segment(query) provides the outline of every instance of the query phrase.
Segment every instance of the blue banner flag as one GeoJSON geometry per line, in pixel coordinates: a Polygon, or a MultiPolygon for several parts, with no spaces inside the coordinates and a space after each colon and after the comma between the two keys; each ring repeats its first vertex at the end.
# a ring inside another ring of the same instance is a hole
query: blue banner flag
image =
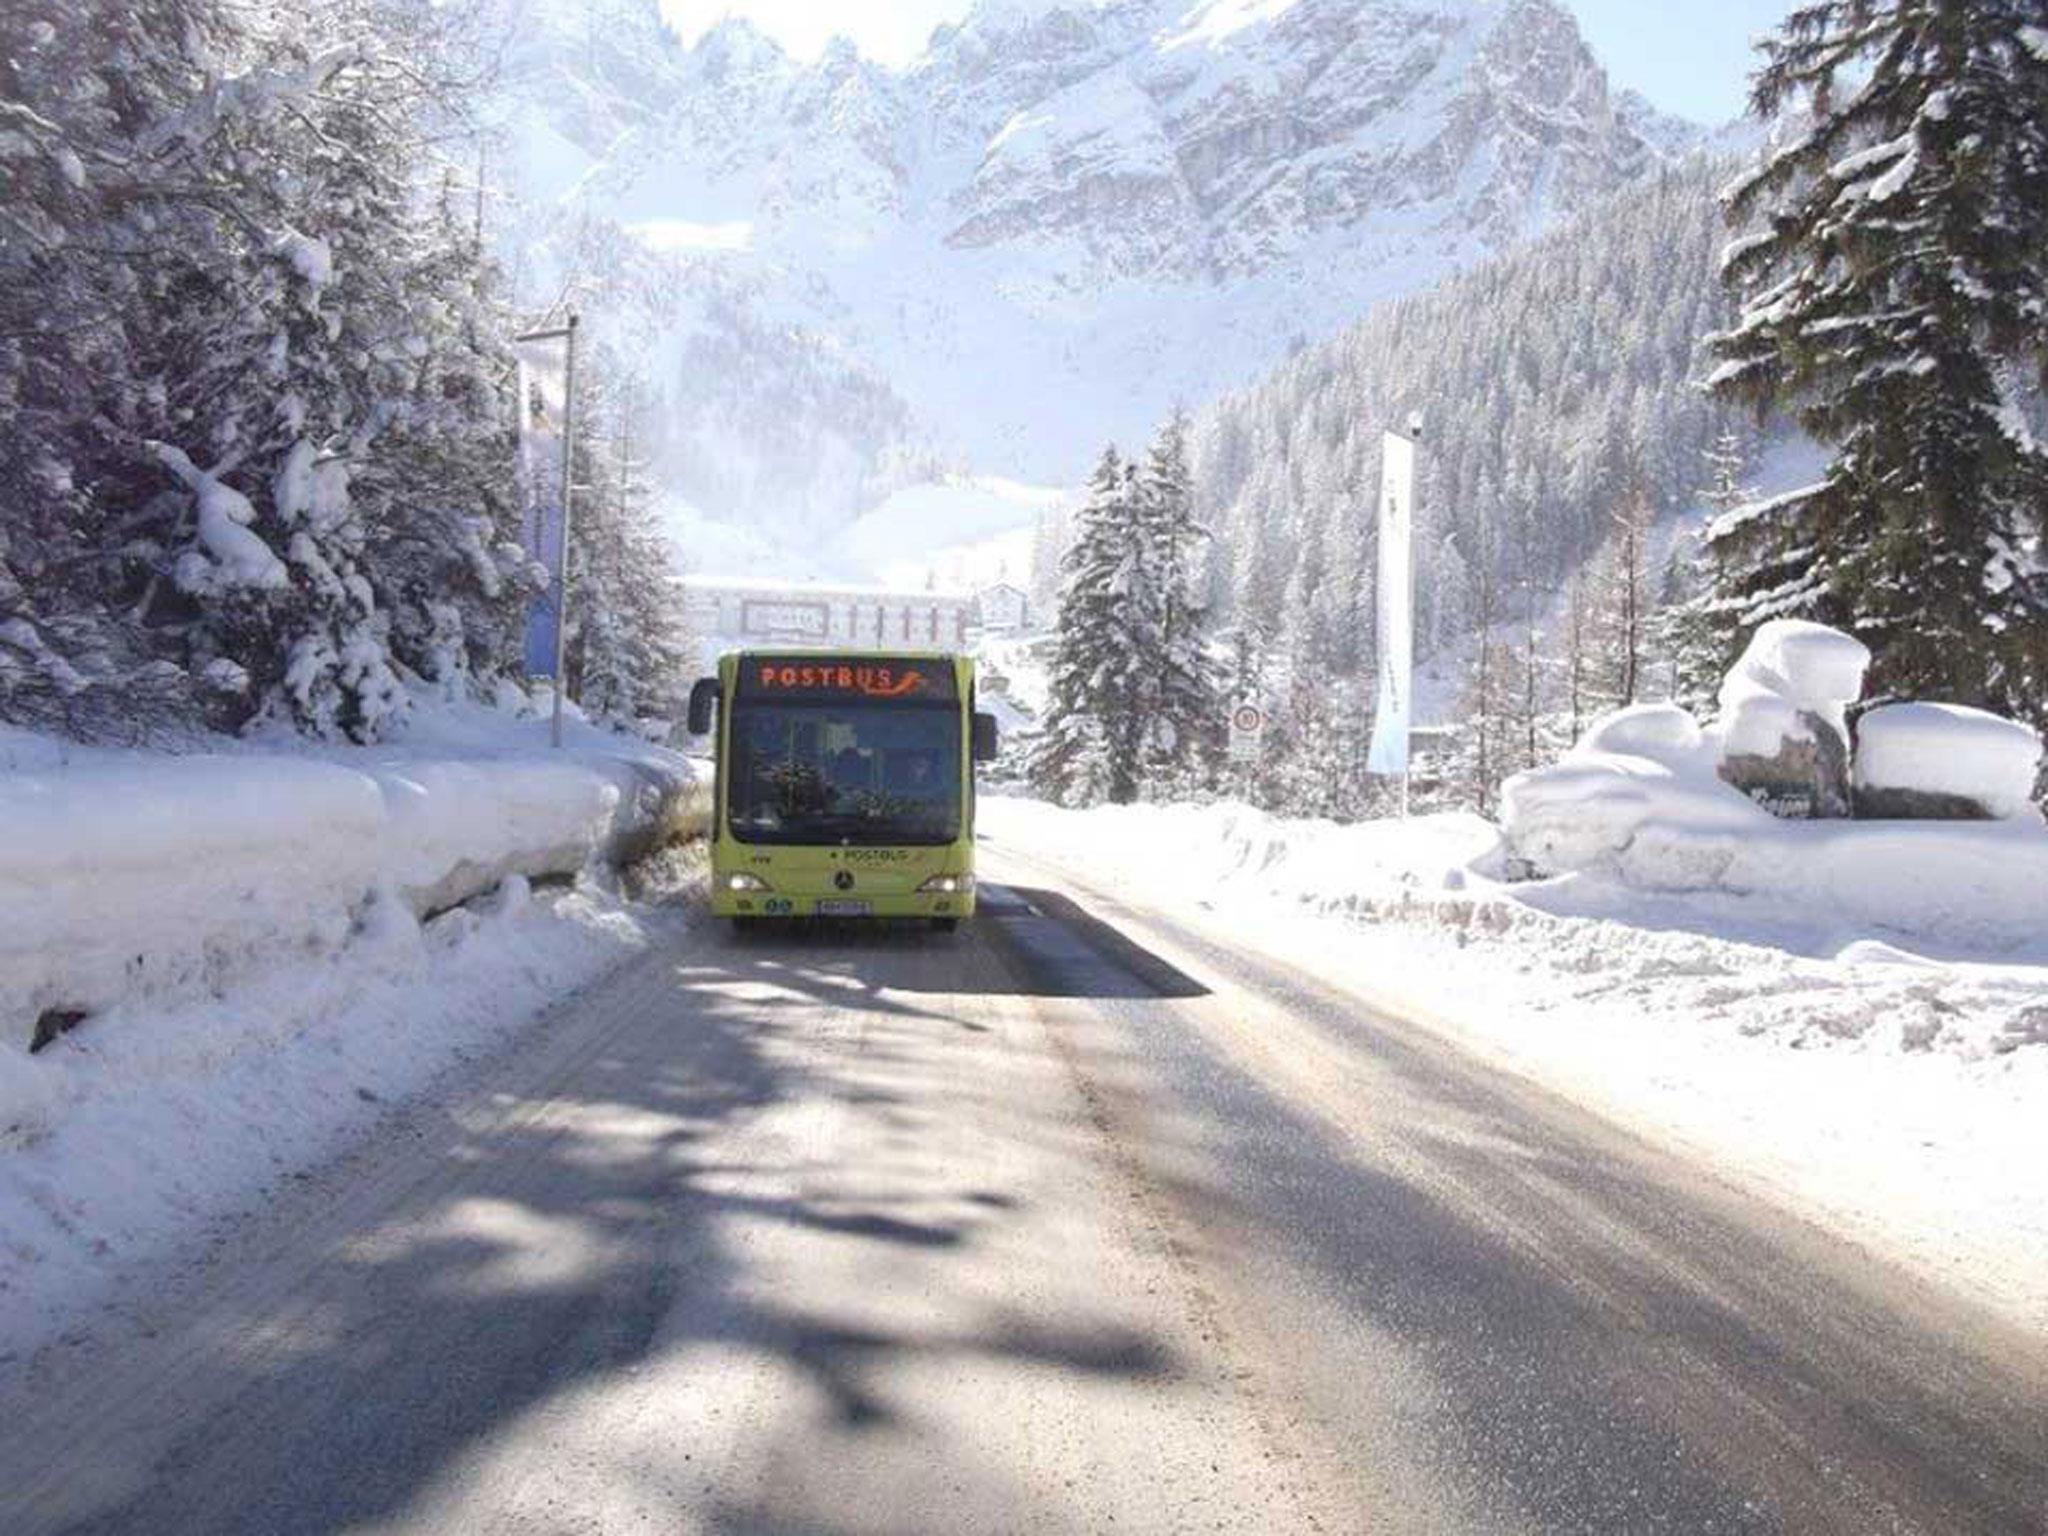
{"type": "Polygon", "coordinates": [[[550,589],[535,599],[527,617],[524,650],[525,671],[529,678],[553,678],[558,657],[565,526],[563,459],[566,439],[568,340],[566,334],[524,339],[518,343],[519,430],[518,455],[524,505],[523,542],[527,553],[549,571],[550,589]]]}

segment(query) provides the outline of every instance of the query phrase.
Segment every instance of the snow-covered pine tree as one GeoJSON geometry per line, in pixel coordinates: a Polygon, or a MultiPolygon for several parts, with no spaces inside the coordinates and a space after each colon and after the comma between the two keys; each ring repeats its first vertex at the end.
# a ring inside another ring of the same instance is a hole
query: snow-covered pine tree
{"type": "Polygon", "coordinates": [[[1030,612],[1035,615],[1051,614],[1057,608],[1062,579],[1062,563],[1073,537],[1074,509],[1062,499],[1040,512],[1033,526],[1029,577],[1027,592],[1030,612]]]}
{"type": "Polygon", "coordinates": [[[133,739],[190,722],[204,684],[158,645],[141,612],[161,565],[149,531],[163,476],[139,446],[161,414],[166,395],[143,321],[165,304],[194,296],[169,279],[185,252],[212,244],[217,222],[187,195],[194,156],[182,145],[145,145],[156,125],[174,116],[204,84],[205,69],[233,40],[233,16],[216,0],[136,0],[112,24],[100,8],[53,0],[25,0],[9,9],[0,56],[0,507],[0,717],[84,737],[133,739]]]}
{"type": "Polygon", "coordinates": [[[520,654],[525,616],[532,598],[546,586],[547,572],[523,549],[520,492],[512,452],[514,379],[505,339],[517,329],[502,297],[500,274],[481,246],[473,202],[465,208],[450,178],[421,230],[414,313],[416,332],[428,345],[418,361],[417,385],[382,437],[369,479],[383,506],[370,528],[369,565],[390,620],[390,647],[396,663],[454,695],[474,685],[489,686],[506,675],[520,654]]]}
{"type": "Polygon", "coordinates": [[[236,668],[249,680],[248,701],[310,732],[372,739],[405,703],[366,550],[381,498],[358,481],[407,398],[424,340],[414,352],[412,190],[402,174],[417,146],[401,99],[407,72],[380,61],[375,31],[345,35],[345,18],[283,15],[277,31],[248,39],[255,49],[245,70],[209,85],[159,135],[201,147],[207,179],[239,214],[213,259],[191,275],[204,283],[205,302],[184,305],[164,329],[175,425],[154,451],[186,493],[192,516],[165,541],[173,586],[192,611],[186,635],[195,652],[236,668]],[[209,503],[233,493],[241,553],[224,556],[209,503]]]}
{"type": "Polygon", "coordinates": [[[1151,661],[1147,779],[1153,792],[1190,789],[1205,784],[1215,765],[1222,704],[1206,641],[1206,604],[1202,584],[1205,532],[1194,519],[1187,449],[1188,417],[1177,409],[1154,437],[1136,481],[1136,512],[1150,549],[1147,565],[1154,575],[1152,596],[1157,605],[1157,655],[1151,661]]]}
{"type": "Polygon", "coordinates": [[[1650,625],[1650,641],[1663,689],[1673,701],[1702,718],[1711,712],[1725,669],[1725,659],[1711,615],[1705,610],[1712,593],[1700,570],[1701,550],[1696,538],[1684,534],[1673,542],[1657,584],[1656,605],[1650,625]]]}
{"type": "MultiPolygon", "coordinates": [[[[1255,623],[1247,622],[1235,625],[1226,638],[1226,662],[1221,686],[1226,706],[1249,704],[1269,715],[1272,707],[1267,636],[1255,623]]],[[[1250,763],[1230,763],[1225,774],[1226,792],[1254,804],[1262,804],[1261,783],[1266,764],[1263,758],[1250,763]]]]}
{"type": "Polygon", "coordinates": [[[648,431],[647,389],[612,352],[598,348],[591,360],[586,426],[577,433],[580,495],[572,536],[569,671],[572,694],[586,714],[601,720],[675,719],[684,705],[691,669],[681,581],[672,550],[656,519],[648,461],[641,450],[648,431]]]}
{"type": "Polygon", "coordinates": [[[1331,510],[1326,499],[1318,498],[1303,504],[1289,543],[1287,580],[1278,606],[1277,647],[1281,681],[1279,707],[1269,733],[1261,805],[1282,814],[1322,814],[1328,811],[1327,789],[1342,763],[1333,661],[1334,645],[1327,592],[1331,584],[1329,538],[1331,510]]]}
{"type": "Polygon", "coordinates": [[[1706,486],[1699,499],[1720,515],[1754,499],[1754,493],[1744,484],[1748,461],[1742,450],[1740,438],[1733,431],[1723,431],[1702,455],[1707,474],[1706,486]]]}
{"type": "Polygon", "coordinates": [[[2048,491],[2048,453],[2024,428],[2018,392],[2039,389],[2048,363],[2048,21],[2038,0],[1809,0],[1764,42],[1751,104],[1763,116],[1804,101],[1812,122],[1727,191],[1729,218],[1761,227],[1730,244],[1722,268],[1745,301],[1739,324],[1712,338],[1715,388],[1725,397],[1796,406],[1801,423],[1835,452],[1820,484],[1724,516],[1713,525],[1725,625],[1735,628],[1790,614],[1853,628],[1872,647],[1876,692],[1949,698],[2034,718],[2048,717],[2048,600],[2040,553],[2048,491]]]}
{"type": "Polygon", "coordinates": [[[1073,518],[1073,537],[1064,556],[1044,722],[1032,749],[1027,771],[1034,788],[1062,805],[1089,805],[1108,799],[1124,804],[1136,798],[1144,730],[1142,662],[1135,653],[1128,600],[1143,585],[1134,567],[1141,534],[1133,474],[1112,445],[1105,450],[1090,480],[1088,494],[1073,518]]]}
{"type": "Polygon", "coordinates": [[[0,625],[0,714],[97,735],[95,692],[129,718],[159,708],[233,727],[265,707],[302,728],[372,735],[398,704],[402,668],[462,650],[489,668],[519,604],[500,566],[506,449],[492,372],[503,356],[476,242],[441,239],[421,178],[434,164],[424,122],[439,113],[449,70],[436,49],[452,13],[365,0],[252,8],[206,0],[148,0],[119,10],[49,4],[5,55],[6,112],[29,126],[0,136],[13,235],[0,243],[0,390],[0,477],[28,469],[1,536],[0,625]],[[55,678],[64,706],[55,718],[34,703],[55,678]]]}
{"type": "Polygon", "coordinates": [[[1565,728],[1572,742],[1579,740],[1595,712],[1593,688],[1593,650],[1595,630],[1591,584],[1584,566],[1570,576],[1565,595],[1565,612],[1562,638],[1563,650],[1559,670],[1565,728]]]}

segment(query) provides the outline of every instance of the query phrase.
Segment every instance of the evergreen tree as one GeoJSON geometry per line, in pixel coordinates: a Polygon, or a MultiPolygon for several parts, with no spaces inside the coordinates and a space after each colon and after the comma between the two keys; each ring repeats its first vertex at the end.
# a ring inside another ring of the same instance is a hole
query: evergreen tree
{"type": "Polygon", "coordinates": [[[1126,601],[1133,587],[1134,550],[1140,529],[1132,474],[1113,446],[1105,450],[1090,480],[1088,496],[1073,518],[1074,537],[1064,557],[1044,725],[1033,747],[1026,772],[1036,789],[1061,805],[1089,805],[1108,798],[1125,804],[1136,798],[1139,748],[1142,742],[1142,682],[1133,657],[1126,601]]]}
{"type": "MultiPolygon", "coordinates": [[[[1653,641],[1668,671],[1670,698],[1702,718],[1712,710],[1723,674],[1734,658],[1727,648],[1731,630],[1718,619],[1716,582],[1705,564],[1709,558],[1701,540],[1686,535],[1673,542],[1659,583],[1653,641]]],[[[1756,498],[1745,481],[1747,461],[1736,433],[1724,431],[1703,455],[1709,480],[1700,498],[1719,519],[1756,498]]]]}
{"type": "Polygon", "coordinates": [[[1747,462],[1737,434],[1725,430],[1702,455],[1708,472],[1707,484],[1700,499],[1718,515],[1725,515],[1754,498],[1754,493],[1744,484],[1747,462]]]}
{"type": "Polygon", "coordinates": [[[195,296],[173,278],[187,251],[211,246],[218,225],[190,192],[198,156],[191,145],[154,137],[205,86],[205,61],[222,57],[233,45],[234,19],[218,0],[139,0],[114,14],[60,0],[24,0],[10,9],[0,54],[0,506],[0,717],[87,737],[141,737],[188,719],[203,708],[205,682],[157,643],[143,616],[164,569],[153,530],[166,504],[161,473],[139,446],[164,419],[168,394],[147,329],[164,304],[195,296]]]}
{"type": "Polygon", "coordinates": [[[1651,637],[1665,667],[1669,698],[1702,719],[1712,711],[1726,666],[1719,635],[1708,607],[1712,592],[1699,571],[1700,549],[1695,539],[1681,538],[1672,545],[1659,584],[1651,637]]]}
{"type": "Polygon", "coordinates": [[[1493,815],[1499,783],[1511,772],[1513,675],[1494,628],[1502,618],[1497,556],[1490,525],[1481,522],[1476,535],[1473,617],[1475,644],[1459,706],[1458,742],[1448,769],[1453,794],[1460,803],[1484,816],[1493,815]]]}
{"type": "Polygon", "coordinates": [[[1207,533],[1195,522],[1187,450],[1188,419],[1176,410],[1155,436],[1136,484],[1136,511],[1149,551],[1145,564],[1153,576],[1148,588],[1133,595],[1134,600],[1156,602],[1156,657],[1148,658],[1152,674],[1147,711],[1150,721],[1148,776],[1157,786],[1187,788],[1202,783],[1214,766],[1222,704],[1205,641],[1205,602],[1199,586],[1201,553],[1207,533]]]}
{"type": "Polygon", "coordinates": [[[527,564],[507,540],[514,523],[503,404],[505,327],[486,261],[431,195],[431,126],[448,119],[455,12],[370,1],[250,8],[214,0],[148,0],[115,9],[33,2],[0,61],[0,199],[0,487],[10,511],[0,530],[0,715],[90,735],[172,721],[234,727],[272,716],[309,731],[372,737],[397,715],[410,675],[481,681],[507,665],[527,564]]]}
{"type": "Polygon", "coordinates": [[[1739,325],[1713,338],[1716,390],[1761,405],[1796,405],[1801,423],[1836,452],[1820,484],[1725,516],[1713,526],[1725,625],[1739,630],[1771,616],[1798,615],[1854,629],[1872,648],[1874,689],[1894,695],[1935,695],[2040,719],[2048,710],[2048,597],[2038,553],[2048,501],[2048,453],[2024,430],[2023,392],[2039,389],[2048,361],[2048,54],[2039,0],[1808,0],[1764,43],[1751,104],[1766,117],[1803,100],[1812,123],[1728,191],[1730,218],[1763,226],[1729,247],[1723,274],[1745,297],[1739,325]]]}
{"type": "MultiPolygon", "coordinates": [[[[1238,625],[1223,637],[1225,658],[1219,685],[1222,703],[1228,710],[1242,704],[1258,708],[1262,715],[1270,710],[1264,638],[1252,625],[1238,625]]],[[[1228,763],[1225,792],[1247,800],[1255,798],[1257,775],[1261,764],[1228,763]]]]}
{"type": "Polygon", "coordinates": [[[1590,582],[1583,567],[1572,574],[1566,592],[1566,613],[1563,639],[1565,648],[1561,669],[1566,718],[1565,727],[1572,742],[1580,739],[1597,710],[1594,695],[1593,649],[1596,626],[1590,582]]]}
{"type": "Polygon", "coordinates": [[[683,624],[684,606],[680,575],[655,517],[648,463],[637,445],[645,439],[645,386],[625,372],[615,356],[601,349],[593,358],[578,437],[579,494],[572,531],[568,663],[571,694],[590,718],[619,722],[678,718],[691,678],[691,649],[683,624]]]}

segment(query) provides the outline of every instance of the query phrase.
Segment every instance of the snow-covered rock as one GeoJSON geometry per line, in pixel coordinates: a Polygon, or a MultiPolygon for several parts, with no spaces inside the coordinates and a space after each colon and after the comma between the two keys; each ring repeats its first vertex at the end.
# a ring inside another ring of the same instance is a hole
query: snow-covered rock
{"type": "Polygon", "coordinates": [[[1871,657],[1866,645],[1842,631],[1810,621],[1778,619],[1760,625],[1720,691],[1722,740],[1730,752],[1756,752],[1768,747],[1781,716],[1768,706],[1765,696],[1842,728],[1847,706],[1859,698],[1871,657]]]}
{"type": "Polygon", "coordinates": [[[1700,725],[1689,711],[1671,702],[1633,705],[1603,717],[1589,728],[1572,752],[1575,758],[1597,753],[1637,756],[1675,768],[1695,760],[1704,742],[1700,725]]]}
{"type": "Polygon", "coordinates": [[[1673,704],[1634,706],[1598,720],[1560,763],[1511,776],[1501,788],[1501,825],[1510,849],[1528,870],[1542,875],[1599,869],[1663,889],[1697,889],[1713,885],[1727,864],[1722,836],[1751,833],[1771,818],[1717,776],[1717,745],[1688,712],[1673,704]]]}
{"type": "Polygon", "coordinates": [[[1776,814],[1801,817],[1841,817],[1850,814],[1848,706],[1858,699],[1870,659],[1868,649],[1853,637],[1826,626],[1801,620],[1772,620],[1760,626],[1720,689],[1718,727],[1721,748],[1720,777],[1776,814]]]}
{"type": "Polygon", "coordinates": [[[2036,815],[2031,804],[2043,750],[2040,735],[2027,726],[1975,708],[1931,701],[1883,705],[1862,715],[1856,729],[1855,780],[1857,814],[1863,817],[2002,819],[2036,815]]]}

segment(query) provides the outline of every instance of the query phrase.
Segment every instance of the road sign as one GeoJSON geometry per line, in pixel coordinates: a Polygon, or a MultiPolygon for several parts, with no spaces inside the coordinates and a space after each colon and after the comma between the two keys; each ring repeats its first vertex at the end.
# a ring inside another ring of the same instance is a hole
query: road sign
{"type": "Polygon", "coordinates": [[[1263,710],[1255,703],[1245,702],[1232,707],[1229,718],[1229,756],[1232,761],[1243,762],[1255,761],[1260,755],[1265,718],[1263,710]]]}

